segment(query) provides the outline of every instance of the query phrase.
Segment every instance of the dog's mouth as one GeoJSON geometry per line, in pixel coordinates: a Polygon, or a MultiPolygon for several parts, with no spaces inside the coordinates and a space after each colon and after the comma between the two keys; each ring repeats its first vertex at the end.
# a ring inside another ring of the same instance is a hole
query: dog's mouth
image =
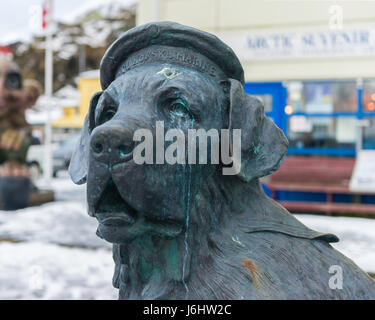
{"type": "Polygon", "coordinates": [[[96,206],[95,215],[100,223],[107,226],[121,226],[130,225],[134,224],[136,219],[137,213],[135,209],[131,207],[128,203],[124,201],[119,192],[115,184],[111,178],[107,183],[107,184],[96,206]]]}
{"type": "Polygon", "coordinates": [[[96,206],[95,215],[99,223],[98,235],[106,238],[112,236],[109,234],[121,233],[123,237],[129,240],[133,239],[138,236],[147,232],[153,233],[159,235],[169,238],[173,238],[179,235],[183,230],[184,221],[176,221],[171,219],[153,218],[135,209],[127,202],[123,198],[120,194],[116,185],[111,178],[107,183],[107,184],[96,206]]]}

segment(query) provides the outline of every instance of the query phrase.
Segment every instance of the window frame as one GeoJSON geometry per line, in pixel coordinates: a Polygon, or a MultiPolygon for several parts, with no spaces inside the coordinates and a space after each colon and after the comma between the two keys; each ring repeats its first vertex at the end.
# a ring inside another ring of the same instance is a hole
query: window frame
{"type": "MultiPolygon", "coordinates": [[[[277,82],[273,81],[267,82],[246,82],[244,86],[245,92],[251,95],[266,94],[271,94],[273,97],[273,108],[271,112],[264,112],[267,116],[272,118],[278,127],[283,130],[284,134],[288,137],[288,132],[289,118],[296,115],[310,117],[330,117],[334,118],[341,117],[354,117],[359,120],[364,118],[375,117],[375,111],[364,111],[362,102],[363,98],[363,81],[375,81],[375,78],[355,79],[349,78],[347,79],[329,79],[323,80],[303,79],[293,79],[282,82],[277,82]],[[287,101],[288,95],[286,83],[291,81],[295,81],[322,84],[326,83],[339,82],[355,81],[357,86],[357,107],[356,111],[348,112],[349,111],[341,112],[339,111],[327,113],[293,112],[289,115],[285,113],[285,106],[287,106],[287,101]]],[[[341,156],[356,156],[356,148],[305,148],[295,148],[289,147],[287,155],[318,155],[341,156]]]]}
{"type": "MultiPolygon", "coordinates": [[[[362,80],[354,80],[357,84],[357,111],[347,112],[349,111],[341,112],[339,111],[326,113],[302,112],[293,112],[290,114],[286,114],[284,110],[280,110],[286,120],[286,127],[284,132],[288,138],[288,130],[289,118],[294,116],[317,117],[328,117],[332,118],[345,117],[354,117],[359,120],[369,117],[375,117],[375,112],[367,111],[363,111],[363,81],[370,80],[372,79],[366,79],[362,80]]],[[[289,155],[325,155],[348,156],[355,156],[356,152],[355,147],[353,149],[345,148],[296,148],[291,147],[287,150],[289,155]]],[[[322,84],[336,82],[346,82],[353,81],[353,79],[343,79],[337,80],[333,79],[331,80],[296,80],[305,83],[311,83],[322,84]]]]}

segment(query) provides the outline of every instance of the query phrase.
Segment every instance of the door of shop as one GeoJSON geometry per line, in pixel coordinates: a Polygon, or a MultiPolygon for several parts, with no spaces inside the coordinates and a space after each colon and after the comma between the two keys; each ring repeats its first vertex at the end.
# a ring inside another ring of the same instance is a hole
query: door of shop
{"type": "Polygon", "coordinates": [[[264,83],[247,82],[244,87],[245,92],[258,97],[264,102],[266,115],[272,119],[278,127],[282,129],[286,134],[286,127],[287,123],[285,114],[284,109],[286,105],[287,94],[286,89],[281,82],[262,82],[264,83]]]}
{"type": "MultiPolygon", "coordinates": [[[[259,83],[249,82],[245,84],[244,89],[246,93],[253,95],[259,98],[263,101],[265,110],[265,114],[272,119],[277,126],[283,130],[286,135],[287,127],[287,120],[285,114],[284,109],[286,105],[287,94],[286,89],[281,82],[267,82],[259,83]]],[[[266,194],[269,196],[271,195],[270,191],[265,184],[261,183],[266,194]]]]}

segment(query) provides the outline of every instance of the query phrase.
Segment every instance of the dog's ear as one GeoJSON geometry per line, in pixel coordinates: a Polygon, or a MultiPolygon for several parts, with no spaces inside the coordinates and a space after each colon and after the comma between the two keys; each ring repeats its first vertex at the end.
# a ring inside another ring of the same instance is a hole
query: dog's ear
{"type": "MultiPolygon", "coordinates": [[[[265,115],[263,103],[258,99],[245,93],[242,84],[238,81],[230,78],[227,84],[230,86],[229,93],[230,104],[229,111],[229,129],[241,129],[241,162],[232,164],[239,169],[238,177],[245,182],[249,182],[250,180],[268,175],[278,169],[284,157],[288,147],[288,141],[282,131],[265,115]]],[[[233,159],[234,163],[237,160],[233,159]]]]}
{"type": "Polygon", "coordinates": [[[90,134],[94,127],[95,111],[96,107],[102,92],[97,92],[91,99],[90,103],[89,110],[85,118],[84,125],[81,132],[81,137],[72,155],[69,167],[69,173],[72,179],[75,184],[82,184],[86,182],[86,178],[88,169],[89,147],[90,134]]]}

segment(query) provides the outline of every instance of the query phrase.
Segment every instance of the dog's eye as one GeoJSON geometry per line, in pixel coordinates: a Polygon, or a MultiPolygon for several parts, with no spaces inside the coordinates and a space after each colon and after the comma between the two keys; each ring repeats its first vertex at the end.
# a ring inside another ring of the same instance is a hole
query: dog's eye
{"type": "Polygon", "coordinates": [[[100,125],[110,120],[115,114],[117,112],[117,108],[113,106],[107,106],[109,107],[105,107],[101,112],[98,118],[97,125],[100,125]]]}
{"type": "Polygon", "coordinates": [[[173,101],[170,105],[170,111],[172,115],[179,118],[190,119],[192,118],[192,115],[188,107],[184,101],[180,99],[173,101]]]}

